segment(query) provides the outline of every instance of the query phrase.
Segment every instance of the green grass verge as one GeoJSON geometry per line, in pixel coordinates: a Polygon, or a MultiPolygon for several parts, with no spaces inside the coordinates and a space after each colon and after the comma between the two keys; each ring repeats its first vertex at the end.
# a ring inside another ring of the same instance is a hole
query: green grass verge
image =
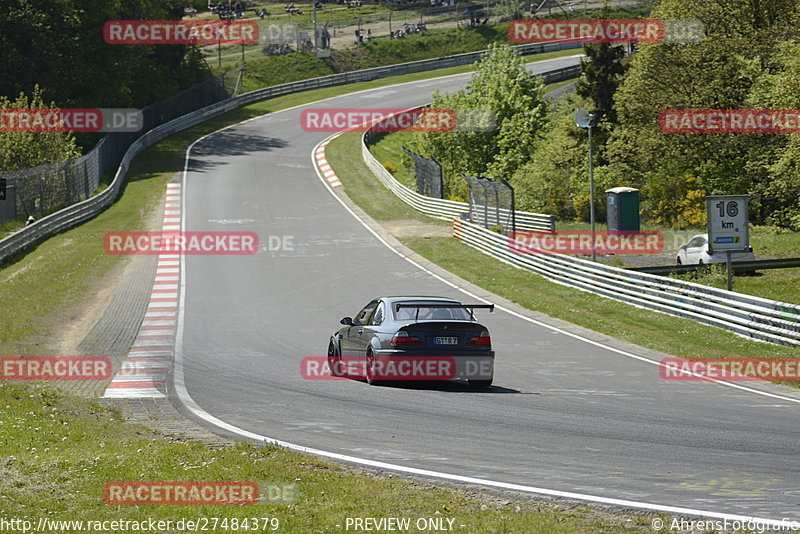
{"type": "MultiPolygon", "coordinates": [[[[280,532],[328,532],[341,530],[347,517],[451,517],[462,532],[570,533],[579,532],[649,532],[650,520],[639,516],[604,513],[589,509],[537,503],[503,501],[468,491],[430,487],[414,481],[371,475],[277,448],[259,448],[243,444],[217,449],[184,440],[166,439],[140,426],[122,422],[118,412],[100,407],[96,402],[71,397],[47,385],[0,382],[0,444],[4,453],[0,463],[0,516],[11,518],[74,520],[131,520],[212,517],[235,518],[271,516],[280,519],[280,532]],[[106,481],[168,481],[173,480],[250,481],[262,484],[295,484],[299,500],[289,505],[261,504],[241,507],[111,506],[104,504],[101,490],[106,481]]],[[[55,332],[59,317],[70,318],[77,304],[89,302],[96,288],[124,258],[103,254],[103,234],[109,230],[140,230],[161,200],[167,180],[182,169],[183,155],[190,141],[224,126],[272,111],[351,91],[448,73],[423,73],[291,95],[243,108],[173,136],[147,149],[133,161],[124,194],[113,206],[88,223],[47,240],[19,260],[0,270],[0,311],[4,319],[0,349],[2,355],[46,355],[45,341],[55,332]]]]}
{"type": "Polygon", "coordinates": [[[398,181],[409,188],[416,190],[416,180],[412,161],[405,153],[402,149],[403,146],[408,146],[415,134],[410,132],[397,132],[388,134],[381,134],[370,147],[370,151],[377,160],[387,168],[398,181]]]}
{"type": "MultiPolygon", "coordinates": [[[[734,276],[733,289],[738,292],[779,301],[800,304],[800,268],[787,268],[783,269],[764,269],[755,276],[734,276]]],[[[751,226],[750,243],[754,250],[757,259],[796,257],[800,257],[800,234],[771,227],[751,226]]],[[[727,274],[724,266],[714,266],[711,270],[695,274],[681,275],[681,278],[720,288],[727,289],[727,274]]],[[[694,233],[704,233],[706,229],[699,229],[694,233]]]]}
{"type": "Polygon", "coordinates": [[[481,26],[472,29],[460,28],[433,29],[421,34],[414,34],[401,39],[379,39],[355,48],[347,48],[333,51],[330,60],[334,68],[338,72],[368,68],[477,51],[487,49],[492,43],[509,44],[507,24],[481,26]]]}
{"type": "MultiPolygon", "coordinates": [[[[0,383],[0,442],[4,452],[0,464],[0,515],[5,519],[24,518],[36,525],[41,517],[53,520],[133,521],[214,518],[278,518],[281,533],[344,532],[347,517],[406,517],[412,520],[430,517],[453,519],[454,531],[469,533],[571,533],[648,532],[651,520],[637,516],[618,516],[586,509],[531,502],[510,502],[478,495],[473,491],[438,488],[399,478],[373,475],[278,448],[241,444],[214,449],[197,442],[174,439],[167,440],[141,426],[123,422],[116,411],[103,408],[93,402],[63,396],[48,388],[0,383]],[[268,487],[293,487],[294,502],[283,504],[266,502],[243,506],[114,506],[105,504],[102,490],[106,483],[122,481],[239,481],[256,483],[266,491],[268,487]]],[[[159,532],[185,532],[190,531],[173,529],[159,532]]],[[[49,532],[67,531],[50,527],[49,532]]],[[[227,532],[222,527],[210,532],[227,532]]],[[[114,529],[103,532],[127,532],[114,529]]],[[[274,531],[261,527],[260,532],[274,531]]]]}
{"type": "Polygon", "coordinates": [[[152,215],[164,192],[164,184],[181,166],[180,156],[173,156],[171,142],[166,142],[152,148],[135,160],[130,172],[124,195],[108,210],[79,227],[42,242],[36,248],[14,263],[0,270],[0,314],[4,317],[0,335],[0,354],[42,355],[48,340],[61,325],[62,320],[73,316],[72,311],[113,268],[123,261],[123,257],[107,255],[103,251],[103,240],[105,232],[143,229],[147,218],[152,215]]]}
{"type": "Polygon", "coordinates": [[[306,79],[334,74],[334,71],[329,64],[309,53],[296,53],[291,55],[259,58],[248,62],[245,71],[242,81],[242,93],[253,91],[265,87],[306,79]]]}
{"type": "MultiPolygon", "coordinates": [[[[755,276],[745,275],[738,275],[734,277],[732,287],[734,291],[767,299],[796,304],[800,304],[800,268],[785,268],[783,269],[765,269],[758,272],[755,276]]],[[[724,264],[696,274],[686,274],[675,277],[688,280],[722,289],[727,289],[727,273],[724,264]]]]}
{"type": "MultiPolygon", "coordinates": [[[[617,338],[668,354],[687,357],[714,357],[729,356],[752,357],[800,357],[800,350],[751,341],[723,330],[702,325],[696,322],[646,310],[553,283],[533,273],[510,266],[481,253],[453,238],[401,238],[402,242],[424,257],[457,275],[490,291],[526,307],[617,338]]],[[[342,182],[349,197],[377,221],[412,218],[408,215],[409,207],[378,182],[360,158],[360,134],[344,134],[329,144],[326,150],[326,157],[342,182]]],[[[434,219],[418,215],[429,222],[434,219]]]]}

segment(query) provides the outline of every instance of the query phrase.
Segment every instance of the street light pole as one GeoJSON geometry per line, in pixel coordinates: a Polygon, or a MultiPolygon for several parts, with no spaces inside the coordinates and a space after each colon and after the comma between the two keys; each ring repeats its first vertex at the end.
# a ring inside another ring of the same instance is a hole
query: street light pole
{"type": "Polygon", "coordinates": [[[595,116],[583,109],[576,109],[573,114],[573,118],[576,125],[581,128],[588,130],[589,158],[589,168],[590,202],[591,244],[592,250],[591,257],[592,261],[596,261],[595,238],[595,217],[594,194],[593,168],[592,147],[592,127],[594,124],[595,116]]]}
{"type": "Polygon", "coordinates": [[[312,0],[313,4],[313,23],[314,41],[313,39],[314,47],[314,53],[318,50],[317,27],[317,0],[312,0]]]}
{"type": "Polygon", "coordinates": [[[592,124],[590,123],[588,127],[589,160],[589,172],[590,194],[590,214],[591,228],[592,250],[591,260],[596,262],[595,241],[595,211],[594,192],[592,146],[592,124]]]}

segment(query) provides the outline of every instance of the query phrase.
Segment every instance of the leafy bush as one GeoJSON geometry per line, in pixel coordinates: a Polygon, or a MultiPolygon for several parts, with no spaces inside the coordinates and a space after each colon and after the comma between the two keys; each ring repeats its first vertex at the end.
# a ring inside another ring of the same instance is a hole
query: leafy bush
{"type": "Polygon", "coordinates": [[[667,225],[674,229],[679,230],[691,227],[701,227],[706,225],[706,215],[705,202],[706,192],[698,186],[696,177],[688,174],[678,175],[668,172],[653,175],[644,188],[645,203],[643,207],[648,218],[653,222],[667,225]]]}
{"type": "MultiPolygon", "coordinates": [[[[47,163],[56,163],[63,162],[80,155],[76,143],[74,134],[59,132],[0,132],[0,169],[5,171],[33,167],[47,163]]],[[[38,84],[30,97],[22,94],[12,101],[0,95],[0,109],[27,109],[58,108],[53,101],[49,105],[43,100],[41,91],[38,84]]]]}

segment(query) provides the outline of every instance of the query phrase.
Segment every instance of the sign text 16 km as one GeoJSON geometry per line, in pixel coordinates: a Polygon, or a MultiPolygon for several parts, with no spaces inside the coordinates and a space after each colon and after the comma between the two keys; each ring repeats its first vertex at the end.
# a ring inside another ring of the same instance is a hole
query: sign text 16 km
{"type": "Polygon", "coordinates": [[[748,195],[723,195],[721,196],[707,196],[707,223],[709,254],[728,251],[737,252],[749,250],[749,242],[748,195]]]}

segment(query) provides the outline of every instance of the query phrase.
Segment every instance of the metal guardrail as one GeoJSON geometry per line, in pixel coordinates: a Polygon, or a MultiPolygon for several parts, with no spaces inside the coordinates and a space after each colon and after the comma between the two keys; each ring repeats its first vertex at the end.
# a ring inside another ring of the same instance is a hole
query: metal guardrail
{"type": "MultiPolygon", "coordinates": [[[[732,267],[735,272],[747,272],[765,269],[789,268],[800,267],[800,258],[784,258],[780,259],[759,260],[747,261],[736,261],[732,262],[732,267]]],[[[628,270],[663,275],[675,273],[681,273],[692,272],[703,269],[707,269],[712,265],[718,265],[725,266],[724,262],[720,263],[716,263],[699,265],[676,265],[626,268],[628,270]]]]}
{"type": "MultiPolygon", "coordinates": [[[[362,136],[362,156],[366,165],[385,186],[403,201],[415,209],[431,217],[444,220],[451,220],[469,211],[469,203],[436,198],[422,195],[400,183],[373,157],[362,136]]],[[[553,216],[516,211],[516,225],[518,229],[554,231],[555,223],[553,216]]],[[[509,210],[501,209],[501,214],[505,216],[509,215],[509,210]]]]}
{"type": "Polygon", "coordinates": [[[141,151],[168,136],[238,107],[236,99],[232,98],[183,116],[163,124],[149,131],[132,143],[124,155],[113,180],[109,187],[91,198],[65,208],[45,217],[0,241],[0,263],[11,256],[20,252],[44,238],[66,230],[94,217],[113,203],[124,183],[125,175],[133,158],[141,151]]]}
{"type": "Polygon", "coordinates": [[[522,254],[514,251],[507,237],[460,219],[454,219],[454,236],[476,249],[505,263],[534,272],[553,282],[670,315],[692,319],[705,324],[728,330],[745,337],[775,344],[790,346],[800,346],[800,305],[779,302],[693,283],[610,266],[578,258],[555,254],[522,254]]]}
{"type": "MultiPolygon", "coordinates": [[[[362,136],[362,157],[366,165],[384,185],[402,200],[418,211],[435,218],[446,220],[451,220],[469,211],[469,203],[434,198],[422,195],[400,183],[390,172],[383,167],[371,153],[367,145],[366,139],[372,131],[368,128],[362,136]]],[[[525,230],[555,231],[555,220],[553,216],[522,211],[515,211],[516,223],[516,229],[525,230]]],[[[580,74],[580,66],[571,66],[551,70],[542,74],[546,83],[552,83],[575,77],[580,74]]],[[[510,214],[510,210],[499,209],[501,216],[507,218],[510,214]]]]}
{"type": "MultiPolygon", "coordinates": [[[[0,179],[5,179],[14,192],[6,202],[0,215],[0,224],[32,216],[39,218],[88,199],[95,193],[104,175],[115,170],[130,145],[141,136],[140,132],[112,132],[107,133],[85,154],[77,158],[55,163],[48,163],[28,168],[0,171],[0,179]]],[[[154,102],[141,109],[142,129],[146,131],[191,112],[224,100],[235,94],[235,87],[241,74],[242,66],[195,84],[170,97],[154,102]]]]}
{"type": "MultiPolygon", "coordinates": [[[[126,173],[133,158],[144,149],[173,134],[243,106],[279,96],[313,89],[373,80],[386,77],[474,63],[487,51],[469,53],[337,74],[273,86],[246,93],[220,102],[174,119],[148,131],[132,143],[124,155],[113,180],[107,189],[92,197],[44,217],[0,241],[0,264],[45,238],[73,227],[92,218],[111,205],[117,197],[124,183],[126,173]]],[[[576,48],[582,45],[574,43],[538,43],[513,47],[521,54],[530,54],[576,48]]]]}

